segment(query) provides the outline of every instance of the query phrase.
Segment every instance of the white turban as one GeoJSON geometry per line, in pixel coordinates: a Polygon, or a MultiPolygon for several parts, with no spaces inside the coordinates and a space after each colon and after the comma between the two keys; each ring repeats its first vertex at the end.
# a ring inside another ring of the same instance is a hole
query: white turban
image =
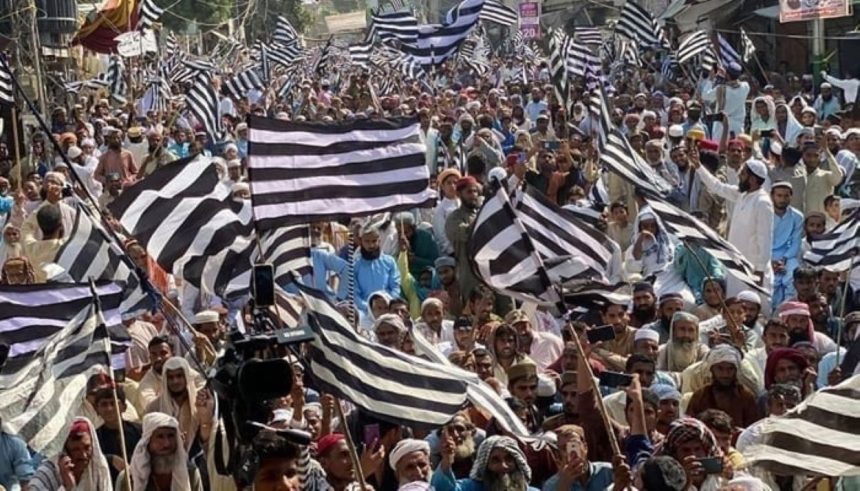
{"type": "Polygon", "coordinates": [[[707,361],[709,367],[719,363],[730,363],[737,368],[739,367],[742,358],[736,349],[728,345],[719,345],[708,352],[707,357],[707,361]]]}
{"type": "Polygon", "coordinates": [[[742,301],[746,301],[760,305],[761,305],[761,300],[758,294],[750,290],[744,290],[737,294],[736,298],[742,301]]]}
{"type": "Polygon", "coordinates": [[[659,333],[655,330],[648,328],[641,328],[636,331],[634,338],[634,342],[645,339],[655,341],[653,342],[659,343],[659,333]]]}
{"type": "Polygon", "coordinates": [[[159,412],[145,414],[142,423],[142,436],[135,448],[130,463],[130,471],[133,490],[146,490],[151,472],[151,464],[148,444],[155,430],[162,428],[171,428],[175,430],[177,441],[176,452],[173,459],[174,465],[171,480],[171,491],[191,491],[188,469],[188,457],[182,442],[182,437],[178,422],[175,418],[159,412]]]}
{"type": "Polygon", "coordinates": [[[762,162],[761,160],[751,159],[746,162],[746,167],[749,172],[764,180],[768,180],[768,172],[767,165],[762,162]]]}
{"type": "Polygon", "coordinates": [[[428,306],[434,305],[440,308],[440,309],[444,309],[444,304],[440,299],[433,297],[429,297],[422,302],[420,311],[423,313],[428,306]]]}
{"type": "Polygon", "coordinates": [[[389,455],[389,464],[392,470],[396,470],[397,463],[403,458],[409,454],[416,452],[423,452],[430,456],[430,448],[429,443],[424,440],[410,439],[405,439],[397,443],[389,455]]]}
{"type": "Polygon", "coordinates": [[[375,332],[382,324],[385,324],[396,328],[400,333],[404,333],[407,329],[402,319],[399,315],[395,314],[382,314],[379,318],[375,320],[373,328],[375,332]]]}
{"type": "MultiPolygon", "coordinates": [[[[162,385],[158,398],[151,402],[147,408],[147,412],[160,412],[175,418],[181,423],[182,431],[186,432],[190,439],[196,433],[198,424],[196,408],[197,389],[195,383],[195,373],[191,368],[187,360],[181,357],[174,356],[166,361],[163,366],[161,381],[162,385]],[[179,369],[184,372],[188,397],[186,403],[181,407],[176,404],[167,388],[167,371],[179,369]],[[187,406],[187,411],[183,409],[187,406]]],[[[186,445],[190,445],[190,440],[186,445]]]]}

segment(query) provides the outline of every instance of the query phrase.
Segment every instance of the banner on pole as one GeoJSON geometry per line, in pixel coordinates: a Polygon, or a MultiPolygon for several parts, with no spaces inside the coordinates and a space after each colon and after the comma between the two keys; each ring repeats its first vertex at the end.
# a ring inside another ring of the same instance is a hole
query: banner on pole
{"type": "Polygon", "coordinates": [[[117,52],[120,56],[128,58],[141,55],[148,52],[157,53],[158,49],[154,31],[146,29],[142,33],[139,31],[130,31],[119,35],[114,38],[117,43],[117,52]]]}
{"type": "Polygon", "coordinates": [[[519,28],[525,40],[542,38],[540,21],[541,5],[538,1],[525,1],[518,4],[519,22],[519,28]]]}
{"type": "Polygon", "coordinates": [[[851,15],[851,0],[780,0],[779,10],[780,22],[782,23],[842,17],[851,15]]]}

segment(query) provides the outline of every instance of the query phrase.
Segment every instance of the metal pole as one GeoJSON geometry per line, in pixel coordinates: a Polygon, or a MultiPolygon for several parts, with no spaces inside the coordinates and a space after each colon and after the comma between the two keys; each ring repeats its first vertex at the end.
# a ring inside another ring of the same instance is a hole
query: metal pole
{"type": "Polygon", "coordinates": [[[822,69],[824,61],[825,44],[824,35],[824,19],[819,18],[812,21],[812,72],[815,79],[816,87],[820,82],[820,73],[822,69]]]}
{"type": "Polygon", "coordinates": [[[35,0],[30,0],[30,8],[32,12],[32,20],[30,32],[32,47],[34,53],[33,60],[37,86],[36,91],[39,101],[39,105],[40,111],[43,116],[47,116],[47,110],[45,90],[42,78],[41,53],[37,23],[37,8],[35,4],[35,0]]]}

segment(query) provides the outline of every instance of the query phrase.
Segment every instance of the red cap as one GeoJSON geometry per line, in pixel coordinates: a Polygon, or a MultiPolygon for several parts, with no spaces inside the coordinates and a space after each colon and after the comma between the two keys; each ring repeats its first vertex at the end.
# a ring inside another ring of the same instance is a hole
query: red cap
{"type": "Polygon", "coordinates": [[[719,150],[719,144],[712,140],[699,140],[698,145],[699,149],[702,150],[716,152],[719,150]]]}
{"type": "Polygon", "coordinates": [[[731,140],[727,143],[727,147],[730,147],[734,145],[738,145],[742,148],[746,148],[747,146],[746,142],[744,140],[737,138],[731,140]]]}
{"type": "Polygon", "coordinates": [[[319,439],[317,443],[317,456],[323,456],[337,444],[341,441],[345,440],[345,435],[338,433],[332,433],[334,434],[329,434],[319,439]]]}
{"type": "Polygon", "coordinates": [[[517,154],[511,154],[506,157],[506,164],[509,168],[510,167],[516,164],[519,160],[519,155],[517,154]]]}
{"type": "Polygon", "coordinates": [[[73,435],[90,434],[90,429],[88,423],[84,420],[75,420],[72,424],[69,431],[69,435],[73,435]]]}
{"type": "Polygon", "coordinates": [[[456,190],[459,191],[464,188],[473,185],[479,185],[478,181],[472,176],[466,176],[459,179],[456,183],[456,190]]]}

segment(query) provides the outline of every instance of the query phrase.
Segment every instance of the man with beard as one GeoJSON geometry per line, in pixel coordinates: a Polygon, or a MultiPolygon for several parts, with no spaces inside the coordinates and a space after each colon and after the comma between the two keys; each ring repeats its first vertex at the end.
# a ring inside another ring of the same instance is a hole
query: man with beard
{"type": "Polygon", "coordinates": [[[659,311],[658,309],[659,318],[653,322],[642,327],[656,331],[659,335],[659,343],[666,343],[670,337],[670,330],[672,319],[675,313],[684,310],[684,304],[683,297],[678,293],[668,293],[661,296],[659,302],[659,311]]]}
{"type": "MultiPolygon", "coordinates": [[[[825,294],[819,292],[811,301],[807,303],[810,313],[810,318],[813,324],[813,327],[816,332],[828,333],[834,336],[837,334],[828,325],[828,320],[832,314],[828,312],[828,307],[827,298],[825,294]]],[[[846,306],[846,311],[849,309],[846,306]]]]}
{"type": "Polygon", "coordinates": [[[813,104],[813,106],[818,116],[819,120],[823,121],[830,116],[836,116],[841,110],[841,106],[837,97],[834,96],[833,91],[833,85],[829,82],[823,82],[820,86],[820,92],[813,104]]]}
{"type": "Polygon", "coordinates": [[[635,328],[639,328],[647,324],[654,322],[657,318],[656,296],[652,285],[647,282],[639,282],[633,285],[633,307],[629,322],[629,325],[635,328]]]}
{"type": "Polygon", "coordinates": [[[760,301],[758,295],[750,291],[743,291],[736,297],[731,297],[725,300],[725,307],[721,315],[700,324],[700,340],[712,348],[718,344],[727,343],[734,344],[737,348],[747,352],[761,345],[761,340],[758,333],[761,329],[757,325],[758,312],[760,301]],[[753,305],[749,308],[747,304],[753,305]]]}
{"type": "Polygon", "coordinates": [[[94,178],[105,185],[107,175],[114,173],[119,174],[120,180],[124,186],[135,181],[138,169],[133,156],[129,151],[122,148],[122,132],[115,128],[107,128],[104,130],[107,149],[101,156],[94,173],[94,178]]]}
{"type": "MultiPolygon", "coordinates": [[[[819,292],[825,296],[825,306],[829,306],[832,312],[839,312],[842,305],[842,297],[845,287],[844,283],[840,285],[840,276],[845,272],[830,271],[822,267],[818,274],[819,292]]],[[[849,283],[845,303],[844,312],[851,312],[855,310],[854,301],[854,290],[849,283]]]]}
{"type": "Polygon", "coordinates": [[[408,331],[401,317],[396,314],[383,314],[374,321],[373,330],[377,343],[395,350],[399,350],[401,337],[408,331]]]}
{"type": "MultiPolygon", "coordinates": [[[[28,244],[45,239],[38,218],[38,213],[41,209],[52,205],[58,208],[62,225],[62,229],[59,238],[66,239],[74,229],[76,213],[75,208],[66,203],[63,194],[63,190],[67,183],[65,176],[58,172],[47,172],[45,176],[42,187],[45,198],[36,208],[31,211],[21,226],[21,241],[25,248],[28,244]]],[[[34,258],[28,256],[31,261],[35,263],[34,258]]]]}
{"type": "Polygon", "coordinates": [[[824,333],[815,331],[814,328],[809,308],[806,303],[790,301],[782,304],[778,310],[779,318],[785,322],[788,328],[789,340],[789,347],[798,342],[804,341],[813,343],[819,354],[823,355],[835,351],[837,347],[833,340],[824,333]]]}
{"type": "MultiPolygon", "coordinates": [[[[193,324],[195,330],[194,343],[196,359],[207,369],[213,365],[217,356],[222,353],[223,345],[223,330],[219,313],[211,310],[206,310],[195,314],[193,324]]],[[[194,357],[190,351],[185,357],[189,364],[193,362],[194,357]]]]}
{"type": "Polygon", "coordinates": [[[176,490],[203,491],[203,484],[198,469],[189,461],[187,452],[182,444],[182,436],[179,424],[175,418],[162,413],[155,412],[145,416],[143,420],[143,435],[134,450],[129,468],[118,476],[117,491],[162,490],[176,490]],[[125,475],[128,471],[133,489],[127,488],[125,475]]]}
{"type": "Polygon", "coordinates": [[[25,489],[36,491],[111,491],[113,487],[107,462],[101,451],[93,424],[87,418],[79,417],[73,420],[61,452],[56,457],[44,460],[36,470],[25,489]]]}
{"type": "MultiPolygon", "coordinates": [[[[826,213],[824,201],[827,196],[834,194],[835,187],[839,185],[844,175],[844,171],[834,162],[830,164],[828,169],[822,168],[822,151],[816,142],[806,142],[802,148],[802,162],[806,169],[807,178],[804,199],[804,213],[817,212],[826,213]]],[[[827,161],[831,160],[832,156],[827,155],[827,161]]]]}
{"type": "Polygon", "coordinates": [[[457,260],[450,256],[441,256],[434,261],[437,277],[441,285],[441,289],[437,291],[431,292],[431,296],[442,295],[447,296],[447,310],[451,316],[456,317],[460,316],[463,311],[463,297],[461,293],[460,286],[457,276],[457,260]]]}
{"type": "Polygon", "coordinates": [[[532,360],[528,358],[522,358],[508,368],[507,372],[508,386],[508,390],[512,397],[521,401],[526,405],[527,415],[526,425],[531,432],[537,432],[540,428],[543,421],[542,415],[535,404],[538,396],[538,387],[539,383],[538,374],[538,368],[532,360]]]}
{"type": "Polygon", "coordinates": [[[599,490],[608,489],[614,480],[613,465],[607,462],[595,462],[589,460],[588,448],[584,428],[573,424],[563,426],[557,429],[560,468],[558,473],[549,478],[543,485],[543,489],[562,490],[599,490]]]}
{"type": "Polygon", "coordinates": [[[468,477],[474,462],[476,450],[476,429],[466,412],[462,412],[455,415],[451,422],[439,430],[430,434],[427,439],[432,449],[431,460],[435,469],[441,460],[441,447],[447,439],[453,440],[454,447],[452,469],[456,479],[462,479],[468,477]]]}
{"type": "Polygon", "coordinates": [[[317,440],[317,449],[316,456],[319,466],[311,465],[310,472],[306,480],[305,489],[320,491],[357,491],[362,489],[355,479],[355,471],[350,454],[350,450],[343,434],[337,433],[331,433],[317,440]]]}
{"type": "Polygon", "coordinates": [[[703,359],[708,351],[707,346],[699,342],[699,323],[697,318],[691,314],[684,312],[677,312],[673,315],[670,327],[670,340],[659,348],[657,362],[657,369],[676,374],[682,372],[691,365],[703,359]]]}
{"type": "Polygon", "coordinates": [[[198,390],[194,382],[194,373],[184,358],[173,357],[164,362],[163,369],[164,374],[162,378],[163,386],[158,397],[148,404],[145,410],[145,414],[162,413],[178,420],[178,425],[184,438],[185,448],[189,449],[196,440],[198,429],[205,430],[199,433],[208,435],[208,429],[203,427],[203,421],[208,420],[207,415],[198,412],[198,390]]]}
{"type": "Polygon", "coordinates": [[[693,393],[687,407],[687,414],[699,414],[708,409],[719,409],[729,414],[734,422],[740,426],[745,427],[759,420],[762,416],[756,403],[756,396],[744,386],[738,383],[737,373],[741,362],[741,356],[736,348],[726,345],[720,345],[712,350],[708,355],[708,363],[712,378],[712,382],[693,393]]]}
{"type": "MultiPolygon", "coordinates": [[[[738,186],[720,182],[705,168],[700,166],[697,152],[692,152],[691,164],[709,191],[735,203],[728,239],[751,263],[760,285],[768,291],[772,287],[772,272],[771,261],[773,230],[773,206],[764,185],[768,176],[767,165],[759,160],[748,160],[740,173],[738,186]]],[[[743,283],[733,277],[729,277],[727,294],[733,295],[743,289],[743,283]]]]}
{"type": "Polygon", "coordinates": [[[634,336],[636,330],[628,325],[627,303],[613,303],[608,300],[601,308],[602,322],[607,325],[612,325],[615,333],[615,340],[604,342],[601,346],[594,349],[594,355],[611,370],[622,371],[626,363],[626,359],[633,351],[634,336]]]}
{"type": "Polygon", "coordinates": [[[148,151],[142,162],[141,167],[144,177],[148,176],[158,169],[171,162],[175,161],[178,157],[168,150],[163,144],[163,137],[161,131],[155,128],[147,131],[148,151]]]}
{"type": "Polygon", "coordinates": [[[360,243],[360,256],[355,262],[354,268],[355,296],[356,307],[362,316],[367,316],[370,310],[368,303],[371,293],[382,291],[388,294],[390,298],[397,298],[400,294],[400,274],[395,260],[390,256],[381,252],[380,231],[371,223],[364,227],[361,232],[360,243]]]}
{"type": "Polygon", "coordinates": [[[580,424],[579,409],[579,392],[577,389],[577,375],[575,371],[567,371],[561,374],[559,391],[561,398],[563,412],[547,419],[543,422],[542,429],[545,431],[553,431],[562,426],[567,425],[580,424]]]}
{"type": "Polygon", "coordinates": [[[780,305],[785,299],[792,298],[795,293],[792,283],[793,274],[799,264],[799,255],[803,232],[803,214],[791,205],[793,190],[791,183],[784,181],[773,183],[771,190],[771,198],[774,209],[774,222],[772,252],[772,265],[774,272],[774,286],[772,304],[774,308],[780,305]]]}
{"type": "Polygon", "coordinates": [[[769,388],[776,384],[787,384],[800,388],[804,395],[809,395],[810,391],[807,390],[807,382],[811,382],[815,380],[816,376],[814,370],[809,364],[807,359],[800,350],[793,348],[777,348],[772,351],[768,357],[765,370],[765,387],[769,388]]]}
{"type": "Polygon", "coordinates": [[[436,345],[443,343],[448,343],[453,344],[456,340],[454,334],[454,325],[452,321],[444,318],[445,314],[444,305],[442,301],[437,298],[430,297],[423,301],[421,305],[421,316],[419,321],[415,324],[415,328],[430,342],[436,345]]]}
{"type": "Polygon", "coordinates": [[[702,304],[698,306],[693,310],[693,314],[701,321],[705,321],[721,314],[722,310],[722,303],[725,298],[726,282],[724,278],[707,278],[703,281],[702,292],[702,304]]]}
{"type": "Polygon", "coordinates": [[[691,129],[696,129],[700,130],[705,134],[705,138],[710,139],[710,132],[708,126],[702,123],[700,119],[702,110],[701,103],[694,99],[692,99],[687,102],[687,120],[682,125],[684,135],[687,135],[691,129]]]}
{"type": "Polygon", "coordinates": [[[388,457],[389,465],[394,472],[399,486],[403,486],[415,482],[424,482],[429,483],[432,475],[432,469],[430,463],[430,447],[427,441],[414,439],[403,439],[395,445],[388,457]]]}
{"type": "Polygon", "coordinates": [[[150,364],[150,368],[141,380],[138,386],[139,394],[139,401],[134,405],[141,415],[147,406],[160,395],[162,384],[162,376],[164,363],[173,356],[173,351],[167,336],[157,336],[152,338],[148,344],[148,349],[150,364]]]}
{"type": "Polygon", "coordinates": [[[503,324],[498,324],[490,333],[487,337],[487,347],[495,361],[493,371],[493,377],[497,379],[504,387],[508,387],[508,369],[525,357],[517,352],[517,341],[516,332],[511,325],[503,324]]]}
{"type": "Polygon", "coordinates": [[[553,333],[535,330],[528,316],[523,310],[516,309],[508,313],[505,318],[505,322],[513,327],[517,331],[519,351],[528,356],[544,370],[558,359],[562,354],[564,346],[562,339],[553,333]]]}
{"type": "Polygon", "coordinates": [[[792,300],[805,303],[813,300],[818,291],[818,275],[813,267],[804,265],[795,269],[792,279],[794,288],[796,292],[796,296],[792,300]]]}
{"type": "Polygon", "coordinates": [[[491,436],[484,441],[479,448],[469,478],[457,480],[451,469],[455,446],[452,439],[448,438],[442,445],[442,459],[438,468],[431,479],[431,486],[437,491],[538,491],[529,485],[532,473],[524,455],[513,438],[503,436],[491,436]]]}
{"type": "Polygon", "coordinates": [[[460,206],[448,216],[445,226],[445,232],[449,242],[454,250],[454,255],[458,263],[457,275],[461,292],[471,292],[474,287],[479,284],[470,265],[468,250],[469,234],[470,228],[476,217],[481,204],[481,186],[473,176],[467,176],[458,180],[456,185],[460,206]]]}
{"type": "Polygon", "coordinates": [[[788,332],[787,324],[778,318],[774,318],[767,321],[764,327],[762,338],[765,346],[751,350],[746,354],[745,359],[749,360],[759,380],[763,382],[766,363],[769,356],[774,349],[788,347],[790,338],[788,332]]]}
{"type": "MultiPolygon", "coordinates": [[[[633,355],[645,356],[656,364],[660,350],[659,337],[658,333],[650,329],[638,329],[634,337],[634,350],[633,355]]],[[[655,378],[654,383],[667,384],[675,387],[676,384],[672,377],[666,372],[661,370],[654,373],[655,378]]]]}

